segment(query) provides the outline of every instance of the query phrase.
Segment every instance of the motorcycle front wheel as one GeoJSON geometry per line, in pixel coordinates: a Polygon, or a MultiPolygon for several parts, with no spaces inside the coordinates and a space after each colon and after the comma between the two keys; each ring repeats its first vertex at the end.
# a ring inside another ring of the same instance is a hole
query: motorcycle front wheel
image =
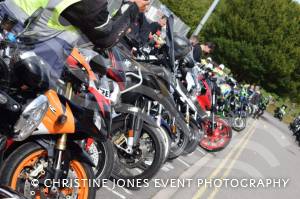
{"type": "Polygon", "coordinates": [[[211,125],[211,121],[207,121],[203,123],[204,136],[203,137],[200,141],[199,145],[204,149],[209,152],[215,152],[223,150],[230,142],[232,137],[232,130],[230,126],[227,122],[227,121],[218,117],[215,118],[216,124],[216,128],[212,132],[211,125]]]}
{"type": "Polygon", "coordinates": [[[74,186],[61,186],[56,189],[55,193],[51,193],[49,186],[48,188],[46,182],[53,179],[47,179],[48,174],[47,167],[49,163],[47,151],[39,145],[33,142],[28,142],[16,149],[5,161],[1,168],[0,181],[2,185],[6,185],[22,194],[27,198],[64,198],[93,199],[96,195],[96,189],[88,186],[88,183],[85,183],[87,179],[93,179],[94,177],[92,169],[90,166],[78,160],[71,160],[70,163],[67,181],[75,180],[79,183],[74,186]]]}
{"type": "Polygon", "coordinates": [[[232,126],[232,130],[233,129],[238,132],[239,132],[245,129],[246,128],[246,124],[247,124],[246,118],[241,117],[237,116],[233,116],[235,117],[230,118],[232,126]]]}
{"type": "Polygon", "coordinates": [[[128,153],[120,147],[127,147],[126,146],[127,129],[124,126],[124,121],[120,121],[118,122],[114,122],[112,129],[112,141],[114,145],[115,153],[116,153],[114,165],[112,173],[112,178],[119,182],[120,181],[124,182],[124,186],[130,189],[137,189],[141,188],[142,184],[149,182],[152,177],[158,172],[164,162],[165,158],[165,145],[160,131],[156,128],[150,126],[146,124],[143,124],[140,137],[136,146],[134,146],[132,155],[128,153]],[[123,143],[122,146],[119,146],[119,143],[123,143]]]}

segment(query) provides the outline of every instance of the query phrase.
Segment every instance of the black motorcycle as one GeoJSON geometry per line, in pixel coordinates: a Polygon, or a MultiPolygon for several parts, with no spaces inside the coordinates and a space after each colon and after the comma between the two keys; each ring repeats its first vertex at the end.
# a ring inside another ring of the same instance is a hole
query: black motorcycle
{"type": "Polygon", "coordinates": [[[253,115],[254,120],[255,119],[259,119],[264,113],[267,108],[267,103],[263,102],[260,102],[258,105],[258,109],[256,111],[253,115]]]}
{"type": "Polygon", "coordinates": [[[286,111],[282,110],[282,108],[277,107],[274,112],[274,117],[279,119],[281,122],[283,119],[284,114],[285,116],[285,112],[286,111]]]}
{"type": "Polygon", "coordinates": [[[298,142],[300,146],[300,115],[294,119],[293,122],[290,123],[289,128],[293,133],[293,134],[296,138],[296,139],[298,142]]]}

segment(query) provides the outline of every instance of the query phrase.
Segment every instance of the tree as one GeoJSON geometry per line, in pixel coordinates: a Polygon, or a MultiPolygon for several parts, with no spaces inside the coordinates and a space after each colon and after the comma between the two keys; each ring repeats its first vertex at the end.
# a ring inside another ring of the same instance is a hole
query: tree
{"type": "MultiPolygon", "coordinates": [[[[277,93],[279,96],[292,98],[291,100],[300,102],[300,5],[291,0],[222,0],[214,13],[200,34],[207,41],[214,41],[218,46],[214,58],[219,62],[223,63],[230,68],[238,80],[260,84],[269,91],[277,93]]],[[[204,0],[164,0],[162,2],[167,4],[171,9],[189,25],[194,29],[208,8],[212,1],[204,0]]]]}
{"type": "Polygon", "coordinates": [[[300,83],[299,79],[300,55],[300,6],[290,0],[253,0],[249,1],[241,0],[224,0],[208,25],[205,27],[204,36],[207,40],[215,41],[218,45],[218,49],[216,54],[218,60],[225,63],[231,67],[232,71],[236,74],[238,79],[261,84],[264,88],[281,96],[300,100],[300,83]]]}
{"type": "Polygon", "coordinates": [[[162,3],[167,5],[173,12],[183,20],[186,24],[190,26],[192,30],[194,30],[198,24],[201,18],[202,18],[209,7],[213,0],[161,0],[162,3]]]}

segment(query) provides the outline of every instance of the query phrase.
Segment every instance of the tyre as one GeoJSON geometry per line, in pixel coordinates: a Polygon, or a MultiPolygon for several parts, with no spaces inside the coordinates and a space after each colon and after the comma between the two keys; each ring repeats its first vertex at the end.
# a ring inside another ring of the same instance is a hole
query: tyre
{"type": "Polygon", "coordinates": [[[195,124],[195,121],[191,121],[190,125],[191,127],[191,131],[193,132],[189,139],[189,141],[187,145],[184,150],[184,153],[182,154],[186,155],[191,153],[195,151],[199,144],[199,140],[202,138],[203,134],[202,130],[196,125],[198,124],[195,124]]]}
{"type": "Polygon", "coordinates": [[[165,146],[165,154],[164,163],[167,160],[170,152],[171,144],[171,139],[169,135],[168,131],[165,127],[161,126],[163,127],[160,127],[160,129],[164,142],[163,142],[165,146]]]}
{"type": "Polygon", "coordinates": [[[216,127],[213,133],[210,127],[211,120],[204,123],[203,124],[204,135],[199,144],[202,148],[209,152],[215,152],[223,150],[230,143],[232,136],[232,130],[230,126],[226,120],[217,117],[216,119],[217,125],[217,129],[216,127]]]}
{"type": "MultiPolygon", "coordinates": [[[[16,149],[5,161],[1,169],[0,180],[1,178],[1,184],[9,186],[13,189],[23,194],[27,198],[48,197],[48,188],[43,185],[46,184],[47,168],[48,155],[46,150],[39,145],[33,142],[28,142],[16,149]],[[28,179],[30,175],[34,175],[34,179],[39,180],[41,184],[35,187],[29,182],[33,182],[28,179]],[[40,170],[40,172],[34,173],[40,170]]],[[[72,198],[77,196],[78,199],[94,199],[96,195],[96,189],[89,187],[87,183],[79,179],[93,179],[94,175],[93,174],[92,168],[88,165],[77,160],[70,160],[70,168],[68,176],[76,177],[79,181],[79,188],[73,187],[65,187],[57,189],[58,194],[60,194],[60,198],[72,198]]],[[[49,197],[53,198],[53,194],[49,197]]]]}
{"type": "Polygon", "coordinates": [[[172,160],[178,157],[183,154],[185,149],[189,142],[189,136],[185,135],[181,130],[177,129],[176,138],[172,140],[171,145],[170,152],[168,158],[170,160],[172,160]]]}
{"type": "Polygon", "coordinates": [[[232,129],[236,130],[235,131],[239,132],[245,129],[246,127],[246,122],[247,124],[246,118],[240,117],[235,117],[231,118],[232,129]]]}
{"type": "Polygon", "coordinates": [[[252,106],[247,106],[246,110],[247,116],[248,117],[249,117],[253,114],[253,110],[252,106]]]}
{"type": "Polygon", "coordinates": [[[150,126],[144,123],[142,129],[140,137],[138,146],[134,147],[133,154],[126,153],[122,148],[127,146],[123,146],[127,132],[126,127],[124,130],[124,121],[116,121],[112,127],[112,134],[113,136],[112,140],[114,145],[115,154],[116,152],[114,165],[112,173],[112,178],[116,180],[122,180],[126,188],[133,189],[137,189],[141,187],[141,179],[143,184],[144,183],[150,180],[159,170],[164,162],[165,158],[165,145],[160,130],[156,128],[150,126]],[[122,144],[120,147],[120,141],[122,144]]]}
{"type": "Polygon", "coordinates": [[[108,179],[110,178],[113,167],[114,161],[114,152],[113,145],[110,140],[107,140],[102,142],[88,139],[87,144],[85,149],[88,153],[96,166],[97,167],[93,167],[95,178],[100,180],[100,182],[104,179],[108,179]]]}

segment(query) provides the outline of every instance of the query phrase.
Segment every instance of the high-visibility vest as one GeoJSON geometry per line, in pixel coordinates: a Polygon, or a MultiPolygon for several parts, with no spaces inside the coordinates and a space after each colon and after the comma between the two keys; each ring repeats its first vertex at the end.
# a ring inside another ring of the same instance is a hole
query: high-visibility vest
{"type": "Polygon", "coordinates": [[[39,42],[36,42],[32,51],[41,58],[48,63],[52,70],[51,73],[55,76],[59,77],[64,67],[65,61],[71,53],[73,47],[76,46],[78,41],[82,39],[82,35],[76,28],[69,24],[66,20],[62,19],[61,15],[64,10],[70,6],[82,0],[7,0],[1,5],[4,10],[13,15],[22,23],[38,9],[42,6],[44,9],[40,18],[35,23],[30,32],[32,37],[39,42]]]}
{"type": "Polygon", "coordinates": [[[43,7],[44,9],[39,20],[38,20],[36,24],[33,28],[33,31],[37,33],[35,36],[37,39],[44,40],[54,37],[59,37],[71,43],[75,42],[80,36],[75,27],[71,25],[65,20],[61,16],[62,12],[67,8],[72,5],[81,1],[82,0],[22,0],[12,0],[4,2],[11,11],[12,11],[19,21],[24,22],[26,18],[33,14],[38,8],[43,7]],[[65,30],[69,33],[62,34],[65,30]]]}

